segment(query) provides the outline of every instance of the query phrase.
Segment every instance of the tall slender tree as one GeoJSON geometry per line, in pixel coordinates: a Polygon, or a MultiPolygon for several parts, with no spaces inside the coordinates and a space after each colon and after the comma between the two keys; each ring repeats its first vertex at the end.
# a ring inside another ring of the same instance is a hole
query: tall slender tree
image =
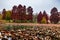
{"type": "Polygon", "coordinates": [[[18,20],[18,15],[17,6],[13,6],[11,17],[12,20],[18,20]]]}
{"type": "Polygon", "coordinates": [[[19,20],[22,20],[22,15],[23,9],[22,11],[23,7],[20,3],[20,5],[18,5],[18,8],[19,20]]]}
{"type": "Polygon", "coordinates": [[[33,20],[33,9],[30,5],[27,9],[28,14],[28,18],[26,18],[32,22],[33,20]]]}
{"type": "Polygon", "coordinates": [[[22,16],[22,20],[26,20],[26,8],[25,4],[22,8],[22,14],[21,12],[22,16]]]}
{"type": "Polygon", "coordinates": [[[40,23],[41,23],[42,18],[43,16],[41,11],[40,11],[37,17],[37,22],[40,23]]]}
{"type": "Polygon", "coordinates": [[[6,17],[6,9],[3,9],[2,14],[3,14],[2,19],[5,19],[6,17]]]}
{"type": "Polygon", "coordinates": [[[45,17],[46,21],[47,24],[48,22],[48,16],[45,10],[43,13],[43,17],[45,17]]]}

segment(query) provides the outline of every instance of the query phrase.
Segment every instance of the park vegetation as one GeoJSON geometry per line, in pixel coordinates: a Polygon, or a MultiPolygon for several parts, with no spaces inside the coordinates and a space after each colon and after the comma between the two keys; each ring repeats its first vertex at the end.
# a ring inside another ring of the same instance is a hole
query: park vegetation
{"type": "Polygon", "coordinates": [[[51,12],[50,11],[51,15],[49,17],[47,13],[45,10],[42,12],[41,11],[39,12],[40,13],[34,16],[34,14],[33,14],[33,8],[30,5],[29,7],[26,7],[25,5],[23,6],[21,4],[17,6],[15,5],[13,6],[12,10],[8,10],[7,12],[6,9],[3,9],[3,11],[2,11],[2,15],[0,15],[1,17],[0,19],[9,21],[9,22],[17,22],[17,23],[35,23],[37,21],[37,23],[43,23],[43,24],[49,23],[48,20],[50,21],[50,23],[54,23],[55,24],[59,22],[59,19],[60,17],[59,17],[59,12],[58,12],[58,9],[55,7],[51,9],[51,12]],[[35,19],[34,18],[35,17],[35,19]],[[34,21],[35,20],[35,21],[34,21]]]}

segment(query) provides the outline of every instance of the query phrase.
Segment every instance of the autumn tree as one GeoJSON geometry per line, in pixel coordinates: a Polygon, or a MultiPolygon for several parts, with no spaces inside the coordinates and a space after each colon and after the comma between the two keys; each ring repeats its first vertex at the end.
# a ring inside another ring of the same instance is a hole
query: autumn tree
{"type": "Polygon", "coordinates": [[[41,10],[37,16],[37,22],[40,23],[41,23],[42,18],[43,16],[41,10]]]}
{"type": "Polygon", "coordinates": [[[2,19],[7,20],[9,20],[10,22],[11,16],[11,11],[6,11],[6,9],[3,9],[2,14],[2,19]]]}
{"type": "Polygon", "coordinates": [[[51,23],[55,23],[55,24],[59,22],[59,19],[58,15],[59,17],[58,11],[56,7],[55,7],[51,9],[51,14],[50,19],[51,23]]]}
{"type": "Polygon", "coordinates": [[[2,14],[0,14],[0,20],[2,20],[2,14]]]}
{"type": "Polygon", "coordinates": [[[23,12],[24,10],[24,17],[23,15],[25,21],[26,19],[26,7],[25,4],[23,8],[24,8],[23,12]]]}
{"type": "Polygon", "coordinates": [[[17,11],[17,6],[13,6],[12,10],[11,19],[14,20],[18,20],[19,18],[18,9],[17,11]]]}
{"type": "Polygon", "coordinates": [[[24,5],[23,7],[20,3],[20,5],[18,5],[18,9],[19,19],[21,22],[25,22],[26,18],[26,6],[24,5]]]}
{"type": "Polygon", "coordinates": [[[19,20],[22,20],[22,11],[23,13],[22,9],[23,11],[22,7],[24,7],[20,4],[19,6],[18,4],[18,8],[19,20]]]}
{"type": "Polygon", "coordinates": [[[46,18],[44,17],[42,17],[41,23],[46,24],[47,22],[46,18]]]}
{"type": "Polygon", "coordinates": [[[2,13],[3,15],[2,14],[2,19],[5,19],[6,15],[6,9],[3,9],[2,13]]]}
{"type": "Polygon", "coordinates": [[[6,18],[4,19],[9,20],[11,19],[11,11],[6,11],[6,18]]]}
{"type": "Polygon", "coordinates": [[[21,12],[22,10],[21,14],[21,18],[22,22],[25,22],[26,20],[26,6],[24,6],[26,5],[22,6],[22,8],[21,12]]]}
{"type": "Polygon", "coordinates": [[[33,8],[30,6],[27,8],[28,16],[27,20],[30,20],[32,23],[33,19],[33,8]]]}
{"type": "Polygon", "coordinates": [[[26,20],[26,8],[25,4],[22,8],[22,14],[21,12],[22,16],[22,20],[26,20]]]}
{"type": "Polygon", "coordinates": [[[43,13],[43,18],[47,19],[46,20],[46,23],[48,23],[48,16],[45,10],[43,13]]]}

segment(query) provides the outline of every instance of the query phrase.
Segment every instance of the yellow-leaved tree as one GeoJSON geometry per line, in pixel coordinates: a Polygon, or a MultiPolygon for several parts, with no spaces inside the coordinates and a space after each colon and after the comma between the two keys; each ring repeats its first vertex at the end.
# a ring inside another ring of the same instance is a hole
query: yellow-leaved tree
{"type": "Polygon", "coordinates": [[[0,14],[0,20],[2,20],[2,14],[0,14]]]}
{"type": "Polygon", "coordinates": [[[41,23],[46,24],[47,22],[46,18],[44,16],[41,21],[41,23]]]}

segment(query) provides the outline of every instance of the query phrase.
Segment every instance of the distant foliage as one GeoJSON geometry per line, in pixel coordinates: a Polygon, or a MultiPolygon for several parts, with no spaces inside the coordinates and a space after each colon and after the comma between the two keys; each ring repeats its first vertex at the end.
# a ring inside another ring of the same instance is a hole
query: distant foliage
{"type": "Polygon", "coordinates": [[[27,14],[28,12],[27,19],[28,21],[29,19],[31,23],[33,20],[33,9],[30,5],[27,9],[27,14]]]}
{"type": "Polygon", "coordinates": [[[59,16],[57,8],[54,7],[51,11],[51,14],[50,19],[51,23],[55,23],[55,24],[59,22],[59,17],[57,16],[59,16]]]}
{"type": "Polygon", "coordinates": [[[23,23],[27,21],[25,20],[29,21],[30,19],[32,23],[33,19],[33,9],[30,5],[27,9],[25,5],[23,7],[21,4],[17,6],[13,6],[12,10],[11,19],[15,21],[18,20],[19,20],[23,23]],[[29,15],[26,14],[27,12],[28,14],[29,15]]]}
{"type": "Polygon", "coordinates": [[[40,23],[41,23],[42,18],[43,16],[41,10],[37,17],[37,22],[40,23]]]}
{"type": "Polygon", "coordinates": [[[11,31],[12,29],[15,30],[22,29],[20,30],[27,29],[34,28],[31,26],[27,27],[29,26],[19,25],[16,26],[12,25],[13,26],[9,25],[1,28],[3,28],[3,30],[11,31]]]}
{"type": "Polygon", "coordinates": [[[3,15],[2,14],[2,19],[5,19],[6,17],[6,9],[3,9],[2,13],[3,15]]]}
{"type": "Polygon", "coordinates": [[[46,21],[47,24],[49,19],[47,14],[45,10],[43,13],[43,17],[45,17],[46,21]]]}
{"type": "Polygon", "coordinates": [[[41,23],[46,24],[47,22],[46,18],[44,16],[41,21],[41,23]]]}
{"type": "Polygon", "coordinates": [[[0,20],[2,20],[2,14],[0,14],[0,20]]]}
{"type": "Polygon", "coordinates": [[[3,9],[2,15],[2,19],[6,20],[10,20],[11,18],[11,11],[6,11],[6,9],[3,9]]]}
{"type": "Polygon", "coordinates": [[[46,11],[43,11],[43,13],[40,11],[38,15],[34,16],[33,13],[33,8],[30,6],[26,8],[25,4],[24,6],[20,4],[21,5],[16,6],[15,4],[12,8],[12,10],[8,11],[5,10],[7,9],[3,9],[2,14],[1,16],[0,14],[0,19],[7,20],[13,20],[13,22],[20,23],[34,23],[32,22],[36,23],[37,22],[38,23],[46,23],[50,22],[48,23],[52,22],[50,23],[55,23],[55,24],[59,22],[59,16],[60,18],[59,13],[56,7],[52,8],[50,14],[51,12],[50,18],[47,14],[46,11]],[[35,22],[35,21],[36,21],[36,22],[35,22]]]}
{"type": "Polygon", "coordinates": [[[9,20],[11,19],[11,11],[6,11],[6,18],[4,19],[9,20]]]}
{"type": "Polygon", "coordinates": [[[40,23],[48,23],[48,16],[44,10],[43,15],[42,12],[39,13],[37,17],[37,22],[40,23]]]}

